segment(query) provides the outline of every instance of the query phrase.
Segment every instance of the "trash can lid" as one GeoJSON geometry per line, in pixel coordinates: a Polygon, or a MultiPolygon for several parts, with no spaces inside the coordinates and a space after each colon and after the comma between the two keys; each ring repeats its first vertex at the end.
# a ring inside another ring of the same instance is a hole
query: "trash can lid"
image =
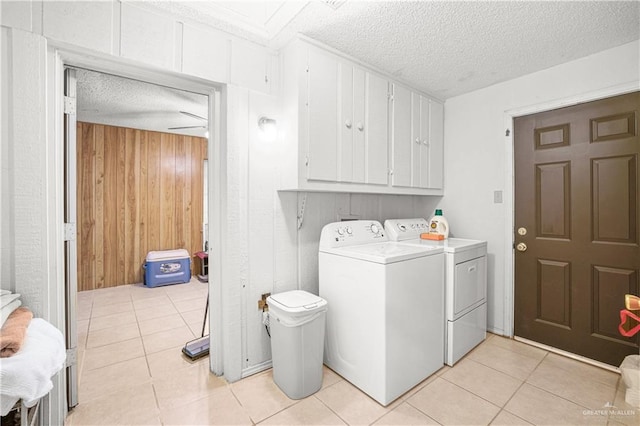
{"type": "Polygon", "coordinates": [[[326,307],[327,303],[325,300],[320,297],[305,291],[299,290],[290,291],[271,295],[267,300],[269,306],[281,311],[292,314],[299,314],[310,313],[326,307]]]}

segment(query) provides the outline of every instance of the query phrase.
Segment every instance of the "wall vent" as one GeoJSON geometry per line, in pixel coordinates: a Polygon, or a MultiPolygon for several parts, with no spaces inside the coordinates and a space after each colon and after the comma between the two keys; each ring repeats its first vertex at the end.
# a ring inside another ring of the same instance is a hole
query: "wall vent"
{"type": "Polygon", "coordinates": [[[336,10],[344,4],[347,0],[321,0],[322,2],[330,7],[335,10],[336,10]]]}

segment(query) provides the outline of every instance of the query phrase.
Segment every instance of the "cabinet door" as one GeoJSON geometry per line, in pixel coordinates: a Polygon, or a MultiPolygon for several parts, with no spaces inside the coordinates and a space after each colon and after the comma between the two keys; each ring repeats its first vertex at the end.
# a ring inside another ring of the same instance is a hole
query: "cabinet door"
{"type": "Polygon", "coordinates": [[[411,122],[411,133],[410,137],[411,143],[411,187],[420,187],[422,167],[421,162],[422,143],[421,134],[421,96],[417,93],[412,92],[410,95],[411,99],[411,108],[410,112],[411,122]]]}
{"type": "Polygon", "coordinates": [[[354,89],[354,80],[353,67],[349,64],[341,61],[338,65],[339,84],[338,95],[339,93],[338,114],[339,118],[338,125],[339,169],[338,180],[342,182],[352,182],[354,173],[354,146],[353,123],[354,101],[353,95],[354,89]]]}
{"type": "Polygon", "coordinates": [[[337,181],[337,142],[338,138],[337,129],[337,113],[338,63],[335,58],[314,49],[309,49],[308,66],[307,130],[308,149],[307,153],[307,180],[337,181]]]}
{"type": "Polygon", "coordinates": [[[418,187],[423,188],[430,188],[429,176],[430,172],[429,168],[430,164],[429,136],[430,120],[429,112],[430,100],[422,96],[419,96],[419,108],[420,130],[419,159],[420,177],[418,187]]]}
{"type": "MultiPolygon", "coordinates": [[[[388,81],[371,73],[366,73],[365,124],[365,155],[366,159],[365,182],[372,184],[388,184],[388,149],[389,133],[388,110],[388,81]]],[[[355,132],[361,132],[358,127],[355,132]]]]}
{"type": "Polygon", "coordinates": [[[353,124],[352,129],[353,137],[353,171],[352,182],[357,183],[364,183],[366,175],[366,163],[365,112],[367,108],[365,104],[367,88],[366,85],[365,71],[354,66],[353,71],[353,124]]]}
{"type": "Polygon", "coordinates": [[[338,178],[339,182],[360,183],[365,183],[365,137],[364,133],[365,111],[365,72],[361,69],[341,61],[338,66],[339,76],[339,111],[338,132],[339,138],[338,145],[339,163],[338,178]]]}
{"type": "Polygon", "coordinates": [[[401,86],[394,85],[393,89],[392,116],[392,186],[403,186],[407,187],[411,186],[412,174],[412,166],[411,162],[412,154],[412,93],[407,89],[401,86]]]}
{"type": "Polygon", "coordinates": [[[443,131],[444,109],[441,103],[430,101],[430,115],[429,138],[429,188],[443,188],[443,166],[444,162],[443,155],[443,131]]]}

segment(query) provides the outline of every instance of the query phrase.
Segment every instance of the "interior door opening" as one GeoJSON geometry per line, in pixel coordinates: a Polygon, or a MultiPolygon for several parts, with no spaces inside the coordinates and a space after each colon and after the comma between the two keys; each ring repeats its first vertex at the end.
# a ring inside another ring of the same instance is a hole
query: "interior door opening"
{"type": "MultiPolygon", "coordinates": [[[[110,344],[117,346],[118,340],[91,340],[92,331],[108,329],[111,317],[114,327],[125,327],[126,321],[137,321],[138,336],[130,336],[129,343],[139,338],[144,347],[143,332],[139,325],[143,303],[137,303],[133,291],[152,290],[143,286],[146,252],[179,249],[188,250],[194,281],[197,274],[192,255],[208,248],[208,180],[207,159],[211,115],[209,94],[201,94],[82,68],[65,68],[65,103],[76,102],[65,116],[65,222],[76,224],[75,237],[70,244],[75,250],[67,250],[66,280],[67,296],[67,332],[69,348],[79,356],[85,356],[98,348],[108,352],[110,344]],[[114,309],[114,315],[106,306],[124,306],[114,309]],[[131,291],[115,291],[130,285],[131,291]],[[131,311],[121,310],[130,305],[131,311]]],[[[184,315],[178,308],[173,318],[185,321],[182,331],[199,337],[208,298],[208,283],[201,283],[201,293],[193,292],[194,300],[199,297],[202,311],[196,326],[195,315],[184,315]]],[[[77,362],[68,373],[68,407],[74,407],[78,401],[77,366],[87,367],[83,362],[77,362]]],[[[158,304],[158,309],[167,309],[168,305],[158,304]]],[[[185,334],[184,344],[193,337],[185,334]]],[[[149,318],[163,318],[156,313],[149,318]]],[[[93,363],[92,368],[101,368],[93,363]]]]}

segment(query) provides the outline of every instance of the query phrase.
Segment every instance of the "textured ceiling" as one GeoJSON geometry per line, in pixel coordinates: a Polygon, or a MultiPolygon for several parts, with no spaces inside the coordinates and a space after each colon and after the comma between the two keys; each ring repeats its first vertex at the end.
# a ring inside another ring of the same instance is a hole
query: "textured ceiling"
{"type": "Polygon", "coordinates": [[[207,122],[179,112],[183,111],[203,117],[208,117],[208,100],[207,96],[101,73],[78,69],[77,74],[77,119],[81,121],[125,127],[204,137],[206,129],[202,128],[171,130],[170,127],[187,126],[204,126],[207,122]]]}
{"type": "MultiPolygon", "coordinates": [[[[640,38],[640,1],[471,1],[370,1],[348,0],[335,9],[320,1],[186,1],[144,0],[145,6],[169,12],[178,19],[198,22],[274,48],[280,48],[299,33],[310,37],[371,65],[411,85],[443,100],[605,50],[640,38]]],[[[179,112],[184,111],[207,117],[207,97],[123,79],[81,71],[79,81],[79,119],[115,125],[168,131],[168,127],[204,124],[179,112]]],[[[179,132],[200,136],[204,135],[204,128],[179,132]]]]}
{"type": "Polygon", "coordinates": [[[336,10],[319,0],[310,1],[264,2],[159,1],[151,2],[154,6],[277,48],[281,46],[297,33],[306,35],[374,66],[422,90],[444,99],[544,69],[638,39],[640,35],[640,1],[502,1],[368,1],[348,0],[336,10]],[[300,11],[292,19],[292,5],[300,11]],[[278,21],[277,27],[268,24],[278,21]]]}

